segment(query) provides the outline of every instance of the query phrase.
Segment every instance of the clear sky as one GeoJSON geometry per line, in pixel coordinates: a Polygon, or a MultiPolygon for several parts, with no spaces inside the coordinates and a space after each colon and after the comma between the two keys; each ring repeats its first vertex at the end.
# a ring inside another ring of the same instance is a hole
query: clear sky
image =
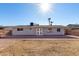
{"type": "Polygon", "coordinates": [[[52,24],[62,24],[60,25],[74,24],[74,23],[77,24],[79,23],[79,4],[75,3],[75,4],[70,3],[70,4],[65,3],[65,4],[60,3],[56,4],[52,3],[50,6],[50,8],[51,6],[50,11],[46,12],[44,12],[39,8],[38,4],[34,3],[28,3],[24,4],[18,3],[20,4],[16,3],[18,4],[11,4],[13,3],[7,4],[9,3],[5,4],[6,3],[2,4],[4,3],[1,4],[0,2],[0,25],[10,25],[8,26],[12,25],[10,26],[15,25],[27,25],[31,22],[33,22],[41,25],[42,24],[43,25],[48,24],[48,18],[51,17],[52,19],[51,20],[55,22],[52,24]]]}

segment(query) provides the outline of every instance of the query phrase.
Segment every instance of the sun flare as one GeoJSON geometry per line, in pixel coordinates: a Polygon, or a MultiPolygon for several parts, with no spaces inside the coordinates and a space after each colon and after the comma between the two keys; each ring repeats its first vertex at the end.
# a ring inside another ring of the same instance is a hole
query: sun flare
{"type": "Polygon", "coordinates": [[[48,3],[40,3],[40,5],[39,5],[41,10],[44,12],[46,12],[50,10],[50,4],[48,3]]]}

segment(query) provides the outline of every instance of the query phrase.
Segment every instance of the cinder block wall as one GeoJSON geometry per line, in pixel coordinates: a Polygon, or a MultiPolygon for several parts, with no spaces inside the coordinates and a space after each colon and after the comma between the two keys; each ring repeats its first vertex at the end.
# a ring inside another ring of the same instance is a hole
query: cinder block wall
{"type": "Polygon", "coordinates": [[[79,29],[66,29],[65,32],[66,35],[75,35],[79,36],[79,29]]]}
{"type": "Polygon", "coordinates": [[[4,37],[10,35],[8,33],[10,32],[7,30],[0,30],[0,37],[4,37]]]}
{"type": "Polygon", "coordinates": [[[71,30],[71,34],[74,35],[78,35],[79,37],[79,29],[74,29],[76,30],[71,30]]]}

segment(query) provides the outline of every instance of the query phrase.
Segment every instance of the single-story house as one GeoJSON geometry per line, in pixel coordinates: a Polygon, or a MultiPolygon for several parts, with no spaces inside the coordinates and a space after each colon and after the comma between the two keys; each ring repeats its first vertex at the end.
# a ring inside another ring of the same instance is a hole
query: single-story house
{"type": "Polygon", "coordinates": [[[32,26],[28,25],[21,25],[17,26],[9,26],[5,27],[5,30],[7,30],[11,32],[11,35],[65,35],[65,30],[63,30],[67,27],[60,25],[51,25],[53,26],[49,25],[36,25],[32,26]]]}

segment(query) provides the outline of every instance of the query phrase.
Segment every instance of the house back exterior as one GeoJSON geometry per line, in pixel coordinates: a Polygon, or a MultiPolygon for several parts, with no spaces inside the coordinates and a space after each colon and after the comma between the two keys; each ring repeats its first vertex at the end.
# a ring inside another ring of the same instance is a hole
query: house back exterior
{"type": "Polygon", "coordinates": [[[1,30],[0,35],[1,37],[1,35],[6,36],[14,36],[25,35],[29,36],[28,35],[32,36],[30,35],[34,36],[32,35],[36,36],[34,35],[38,36],[47,35],[65,35],[65,28],[67,27],[60,25],[52,25],[53,21],[52,23],[51,18],[48,18],[49,24],[50,25],[42,25],[36,24],[32,22],[31,21],[30,25],[26,25],[12,26],[4,26],[0,27],[0,32],[1,30]]]}
{"type": "Polygon", "coordinates": [[[22,35],[26,36],[24,35],[29,36],[34,36],[32,35],[37,36],[51,35],[78,35],[79,37],[79,24],[76,25],[70,25],[66,26],[58,25],[32,25],[34,26],[26,25],[12,26],[0,26],[0,36],[6,37],[9,36],[22,36],[20,35],[24,36],[22,35]]]}
{"type": "Polygon", "coordinates": [[[47,25],[38,25],[32,26],[26,25],[28,26],[24,25],[20,25],[22,26],[18,26],[6,27],[5,30],[7,30],[11,32],[11,35],[65,35],[65,29],[64,31],[65,27],[66,26],[56,25],[51,25],[53,26],[47,25]]]}

